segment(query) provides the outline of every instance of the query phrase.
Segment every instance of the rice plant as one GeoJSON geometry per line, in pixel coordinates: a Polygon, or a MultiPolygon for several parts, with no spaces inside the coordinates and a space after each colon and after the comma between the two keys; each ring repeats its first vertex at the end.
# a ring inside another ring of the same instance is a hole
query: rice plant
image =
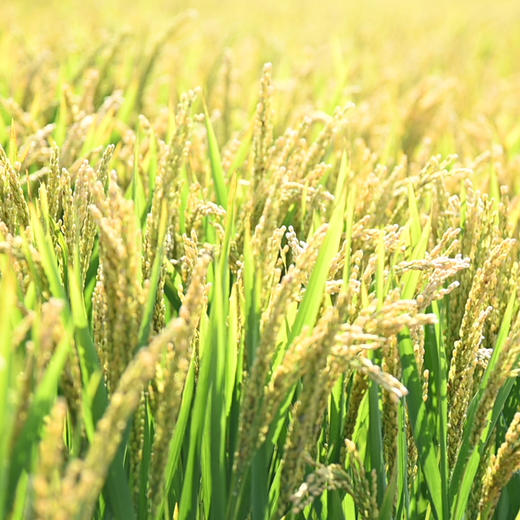
{"type": "Polygon", "coordinates": [[[230,0],[218,8],[202,1],[198,12],[159,2],[127,8],[118,0],[102,4],[16,3],[0,7],[0,399],[0,518],[156,520],[514,519],[520,517],[520,301],[519,297],[520,155],[519,89],[520,5],[463,1],[440,12],[431,3],[402,0],[391,7],[379,0],[355,7],[331,0],[320,6],[269,2],[249,6],[230,0]]]}

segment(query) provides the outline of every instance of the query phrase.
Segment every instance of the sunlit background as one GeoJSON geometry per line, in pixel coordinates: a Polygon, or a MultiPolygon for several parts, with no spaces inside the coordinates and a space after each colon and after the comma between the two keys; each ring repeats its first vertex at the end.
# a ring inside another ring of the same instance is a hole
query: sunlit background
{"type": "Polygon", "coordinates": [[[249,121],[257,99],[257,85],[264,62],[273,63],[277,123],[281,127],[310,108],[331,113],[336,106],[353,100],[358,106],[361,127],[368,128],[365,137],[373,149],[380,148],[390,134],[405,133],[412,119],[420,119],[404,151],[418,146],[426,136],[435,141],[434,151],[472,154],[477,150],[497,143],[514,150],[520,142],[517,118],[520,83],[520,2],[512,1],[467,0],[431,2],[406,0],[391,2],[372,0],[360,2],[324,1],[216,1],[192,2],[100,0],[82,1],[18,1],[1,3],[0,16],[0,96],[13,98],[23,106],[49,103],[64,82],[81,87],[87,69],[101,68],[104,95],[140,82],[138,77],[146,67],[147,77],[140,110],[151,117],[162,108],[176,102],[182,91],[201,86],[218,128],[218,115],[222,110],[222,88],[226,88],[232,130],[242,128],[249,121]]]}

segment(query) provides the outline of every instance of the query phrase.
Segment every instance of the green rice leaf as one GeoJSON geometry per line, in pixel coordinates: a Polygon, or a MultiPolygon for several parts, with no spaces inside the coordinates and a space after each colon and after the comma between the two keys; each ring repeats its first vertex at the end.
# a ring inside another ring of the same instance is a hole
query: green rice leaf
{"type": "MultiPolygon", "coordinates": [[[[4,255],[0,260],[1,275],[0,280],[0,292],[3,296],[0,300],[0,430],[2,434],[0,438],[0,514],[4,515],[7,511],[6,504],[12,497],[11,492],[15,482],[11,483],[9,477],[10,467],[13,463],[10,458],[9,451],[15,416],[14,383],[15,385],[14,369],[15,365],[14,354],[11,344],[13,319],[16,307],[16,280],[13,271],[8,267],[7,259],[4,255]]],[[[16,475],[20,475],[21,468],[16,470],[16,475]]]]}
{"type": "Polygon", "coordinates": [[[211,170],[217,202],[217,203],[225,209],[227,208],[227,192],[225,176],[221,160],[220,153],[217,141],[211,122],[206,105],[204,104],[205,117],[208,140],[208,147],[211,170]]]}
{"type": "MultiPolygon", "coordinates": [[[[313,326],[317,317],[326,283],[328,274],[332,260],[337,252],[344,227],[345,199],[346,199],[346,184],[341,188],[341,196],[337,199],[325,239],[314,267],[302,302],[299,308],[290,334],[289,343],[300,334],[305,325],[313,326]]],[[[339,177],[340,179],[346,177],[347,161],[345,152],[342,158],[339,177]]]]}
{"type": "Polygon", "coordinates": [[[422,399],[422,388],[413,350],[413,343],[408,333],[402,333],[399,339],[399,350],[401,359],[403,382],[408,390],[406,398],[413,434],[417,447],[421,468],[424,475],[436,518],[443,519],[448,519],[448,504],[442,490],[442,479],[437,460],[437,455],[433,438],[434,424],[422,399]]]}

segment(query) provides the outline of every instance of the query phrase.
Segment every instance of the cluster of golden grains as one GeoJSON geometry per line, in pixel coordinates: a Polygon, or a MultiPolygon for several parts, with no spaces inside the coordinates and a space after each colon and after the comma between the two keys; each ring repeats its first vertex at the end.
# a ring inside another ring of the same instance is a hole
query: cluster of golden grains
{"type": "Polygon", "coordinates": [[[513,475],[520,467],[520,412],[518,412],[509,426],[504,442],[500,446],[497,452],[496,456],[492,456],[484,478],[483,491],[480,503],[480,518],[484,519],[491,518],[501,493],[500,492],[513,475]]]}
{"type": "Polygon", "coordinates": [[[94,330],[95,338],[103,362],[109,390],[115,389],[121,375],[138,347],[139,329],[144,299],[144,289],[141,279],[142,260],[140,248],[141,239],[140,231],[136,226],[136,222],[133,202],[125,200],[114,178],[110,182],[106,196],[103,186],[100,182],[93,179],[89,187],[95,202],[89,208],[99,228],[100,238],[100,247],[99,254],[100,262],[95,292],[93,296],[94,330]]]}
{"type": "Polygon", "coordinates": [[[456,433],[460,430],[464,423],[469,402],[472,397],[467,388],[472,386],[473,376],[477,360],[477,354],[481,344],[484,325],[493,308],[486,303],[495,290],[497,281],[496,274],[502,264],[507,258],[513,244],[513,240],[505,240],[491,251],[482,268],[477,271],[468,298],[460,332],[460,339],[455,342],[452,354],[448,383],[448,392],[450,399],[449,422],[449,455],[450,465],[454,462],[461,436],[456,433]]]}
{"type": "Polygon", "coordinates": [[[64,400],[60,399],[55,404],[50,414],[46,419],[46,432],[40,445],[40,455],[37,469],[35,473],[33,487],[35,494],[34,510],[37,518],[50,518],[57,519],[66,517],[62,509],[61,484],[66,447],[63,440],[67,408],[64,400]]]}
{"type": "Polygon", "coordinates": [[[376,494],[376,483],[372,480],[375,475],[367,475],[359,453],[354,443],[346,438],[345,443],[350,463],[350,470],[346,472],[344,467],[338,464],[332,464],[327,466],[317,463],[309,457],[304,461],[315,467],[314,471],[307,476],[305,481],[291,497],[292,511],[296,514],[300,512],[318,496],[322,494],[326,489],[333,490],[345,490],[353,499],[361,518],[368,519],[377,517],[379,513],[375,498],[376,494]]]}
{"type": "MultiPolygon", "coordinates": [[[[264,417],[268,412],[273,413],[274,409],[269,407],[267,402],[268,392],[266,387],[275,355],[283,322],[283,309],[290,305],[300,293],[302,284],[306,283],[310,275],[310,268],[315,262],[327,228],[320,228],[311,239],[304,251],[290,267],[271,295],[271,300],[268,307],[262,313],[260,329],[260,341],[256,351],[254,360],[248,360],[250,368],[248,376],[248,382],[245,387],[240,419],[239,442],[235,462],[236,484],[240,486],[244,471],[252,454],[261,441],[259,435],[266,435],[263,431],[270,421],[264,417]]],[[[277,393],[279,399],[284,397],[282,393],[277,393]]]]}
{"type": "Polygon", "coordinates": [[[155,417],[155,434],[152,449],[152,454],[149,472],[149,505],[153,517],[162,497],[162,487],[164,483],[169,444],[179,412],[182,394],[192,354],[191,350],[197,328],[206,305],[207,291],[205,285],[206,276],[211,257],[204,253],[194,267],[188,291],[183,300],[179,315],[183,327],[174,342],[169,345],[165,356],[163,372],[164,384],[160,389],[155,417]]]}
{"type": "Polygon", "coordinates": [[[17,234],[19,230],[24,228],[28,225],[29,215],[27,204],[23,192],[21,179],[18,172],[11,163],[3,148],[0,148],[0,163],[1,173],[0,194],[2,202],[0,218],[12,235],[17,234]]]}

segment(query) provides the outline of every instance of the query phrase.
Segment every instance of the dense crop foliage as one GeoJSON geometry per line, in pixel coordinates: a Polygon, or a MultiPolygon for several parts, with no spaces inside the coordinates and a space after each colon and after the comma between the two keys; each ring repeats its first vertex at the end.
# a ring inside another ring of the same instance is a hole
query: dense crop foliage
{"type": "Polygon", "coordinates": [[[518,378],[520,347],[519,249],[520,209],[520,6],[517,2],[395,3],[372,0],[350,7],[339,1],[198,4],[198,13],[167,2],[19,2],[0,6],[0,471],[0,518],[12,519],[374,519],[514,519],[520,511],[520,386],[518,378]]]}

